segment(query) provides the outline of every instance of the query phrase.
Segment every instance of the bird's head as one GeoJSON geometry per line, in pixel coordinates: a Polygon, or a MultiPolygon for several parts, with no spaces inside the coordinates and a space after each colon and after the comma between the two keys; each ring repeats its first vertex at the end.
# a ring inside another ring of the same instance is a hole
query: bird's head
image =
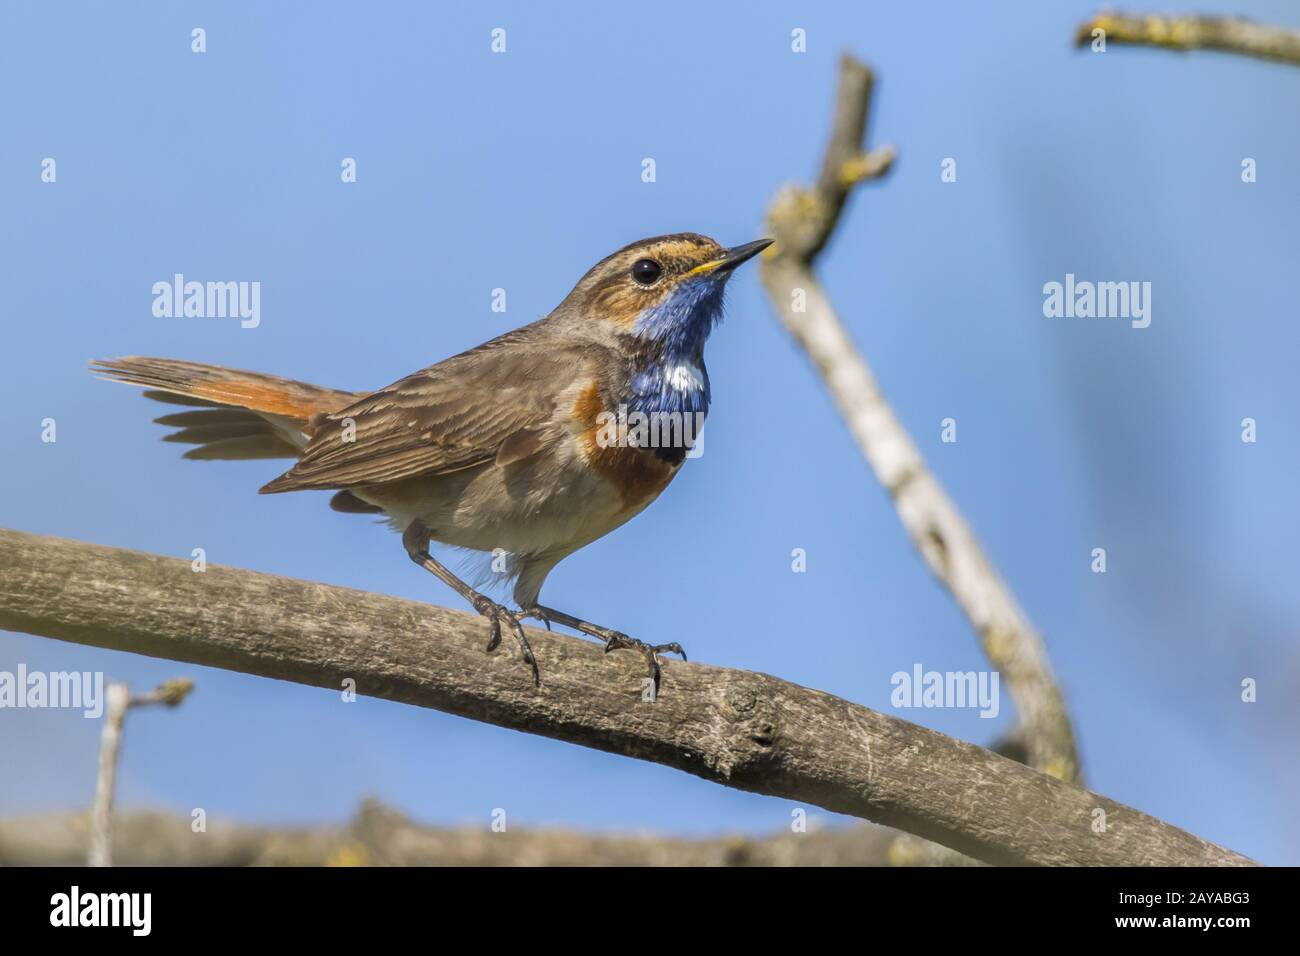
{"type": "Polygon", "coordinates": [[[690,232],[645,239],[628,245],[597,263],[579,282],[565,302],[585,321],[607,322],[614,331],[652,343],[671,354],[699,354],[714,325],[721,317],[725,284],[738,266],[764,250],[773,240],[764,239],[727,249],[708,237],[690,232]]]}

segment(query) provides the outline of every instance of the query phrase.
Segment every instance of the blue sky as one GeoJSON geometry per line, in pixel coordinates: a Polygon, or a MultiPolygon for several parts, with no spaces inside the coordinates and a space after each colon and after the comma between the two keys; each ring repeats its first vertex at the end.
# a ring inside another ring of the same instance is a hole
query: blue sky
{"type": "MultiPolygon", "coordinates": [[[[548,312],[594,261],[635,238],[690,229],[734,245],[760,236],[763,210],[778,186],[814,175],[826,133],[839,51],[852,49],[879,72],[872,138],[900,149],[893,175],[859,191],[820,267],[827,288],[903,421],[1045,637],[1076,722],[1091,787],[1268,863],[1300,863],[1296,545],[1300,532],[1296,277],[1300,70],[1236,57],[1113,48],[1102,56],[1071,49],[1072,30],[1094,4],[577,4],[9,4],[0,13],[0,250],[6,296],[0,415],[0,526],[180,556],[202,546],[212,561],[458,606],[454,595],[408,562],[396,536],[360,517],[331,513],[322,494],[258,497],[278,462],[188,463],[149,420],[159,407],[85,372],[89,358],[142,353],[230,364],[352,389],[374,388],[548,312]],[[262,283],[261,324],[154,318],[150,287],[174,275],[262,283]],[[1152,323],[1044,318],[1042,285],[1065,277],[1152,282],[1152,323]],[[1108,573],[1090,573],[1092,548],[1107,548],[1108,573]],[[1259,702],[1240,702],[1242,678],[1259,681],[1259,702]],[[507,53],[489,52],[492,28],[507,30],[507,53]],[[358,182],[340,182],[342,158],[357,159],[358,182]],[[1258,420],[1258,442],[1240,441],[1242,418],[1258,420]],[[193,27],[207,29],[207,53],[190,52],[193,27]],[[939,181],[943,158],[957,159],[958,182],[939,181]],[[958,420],[958,442],[939,441],[945,417],[958,420]],[[1256,159],[1258,182],[1241,183],[1242,158],[1256,159]],[[57,160],[57,183],[40,182],[43,158],[57,160]],[[807,30],[807,53],[790,52],[794,27],[807,30]],[[656,159],[657,182],[641,182],[642,158],[656,159]],[[45,417],[58,421],[57,443],[40,440],[45,417]],[[489,308],[496,287],[508,290],[506,314],[489,308]]],[[[959,710],[891,711],[890,674],[908,669],[979,670],[984,663],[970,630],[914,551],[815,376],[770,311],[751,267],[731,283],[728,316],[707,349],[714,396],[705,451],[647,513],[559,566],[544,591],[549,603],[651,640],[681,640],[694,659],[777,674],[981,743],[1010,725],[959,710]],[[807,550],[808,572],[791,573],[791,549],[807,550]]],[[[786,827],[793,804],[724,789],[671,770],[400,705],[17,635],[2,634],[0,668],[97,669],[140,688],[186,673],[199,687],[180,711],[132,715],[122,766],[121,803],[271,823],[341,820],[371,793],[430,823],[483,823],[500,806],[514,824],[701,833],[786,827]]],[[[98,725],[70,712],[0,712],[0,814],[85,807],[90,799],[98,725]]],[[[1300,27],[1293,5],[1257,1],[1232,8],[1260,20],[1300,27]]]]}

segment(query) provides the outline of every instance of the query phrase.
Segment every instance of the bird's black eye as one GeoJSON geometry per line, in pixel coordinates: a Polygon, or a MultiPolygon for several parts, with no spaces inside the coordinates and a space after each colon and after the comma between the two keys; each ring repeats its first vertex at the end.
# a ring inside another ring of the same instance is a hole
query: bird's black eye
{"type": "Polygon", "coordinates": [[[632,268],[632,274],[635,281],[640,284],[647,286],[652,285],[658,280],[662,273],[662,267],[658,262],[652,259],[642,259],[635,262],[632,268]]]}

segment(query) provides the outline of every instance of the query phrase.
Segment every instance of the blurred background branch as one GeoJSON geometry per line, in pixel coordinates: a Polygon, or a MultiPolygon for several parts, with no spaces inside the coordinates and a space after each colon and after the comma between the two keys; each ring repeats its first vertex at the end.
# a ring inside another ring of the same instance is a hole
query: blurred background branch
{"type": "Polygon", "coordinates": [[[1300,31],[1258,24],[1242,18],[1215,16],[1169,16],[1105,12],[1095,16],[1078,27],[1075,37],[1076,46],[1084,47],[1094,43],[1096,31],[1102,31],[1106,42],[1147,46],[1182,51],[1202,49],[1233,53],[1300,66],[1300,31]]]}
{"type": "Polygon", "coordinates": [[[860,183],[886,175],[895,156],[892,146],[864,151],[873,84],[872,70],[851,56],[842,57],[832,129],[817,183],[812,187],[788,186],[778,193],[767,212],[768,233],[778,241],[761,259],[763,280],[778,315],[822,377],[860,449],[891,498],[906,531],[936,577],[947,588],[978,635],[990,664],[1000,672],[1017,706],[1020,722],[1016,737],[1004,745],[1036,769],[1067,782],[1080,779],[1080,768],[1071,723],[1049,662],[1044,643],[982,549],[969,526],[926,465],[913,441],[887,402],[873,374],[844,327],[813,272],[814,262],[834,231],[850,191],[860,183]]]}
{"type": "MultiPolygon", "coordinates": [[[[505,832],[493,832],[487,825],[427,826],[413,821],[398,811],[372,799],[365,802],[353,819],[339,825],[273,827],[209,820],[204,832],[194,832],[189,816],[153,811],[117,814],[112,855],[118,865],[227,866],[264,865],[314,866],[341,865],[409,866],[799,866],[880,865],[888,863],[893,831],[871,825],[810,829],[758,837],[727,835],[694,839],[650,834],[589,833],[565,829],[511,827],[505,832]]],[[[86,813],[51,813],[0,821],[0,866],[75,865],[83,860],[88,821],[86,813]]]]}

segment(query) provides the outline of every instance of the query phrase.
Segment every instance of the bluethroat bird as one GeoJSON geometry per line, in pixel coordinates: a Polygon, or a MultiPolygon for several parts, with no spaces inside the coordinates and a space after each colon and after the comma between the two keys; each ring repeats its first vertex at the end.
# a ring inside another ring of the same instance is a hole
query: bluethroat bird
{"type": "Polygon", "coordinates": [[[260,489],[262,493],[333,489],[331,508],[343,512],[383,515],[401,536],[409,558],[453,588],[490,622],[489,652],[499,645],[503,624],[511,630],[537,684],[541,676],[520,619],[562,624],[603,641],[607,651],[627,647],[641,652],[657,689],[660,653],[685,655],[678,643],[652,645],[538,603],[543,582],[559,561],[628,521],[648,506],[673,480],[689,450],[687,441],[622,440],[633,413],[649,419],[689,415],[701,422],[711,399],[702,351],[722,312],[725,285],[736,268],[772,243],[764,239],[728,249],[702,235],[682,233],[637,241],[600,260],[549,315],[368,394],[336,390],[264,374],[186,361],[136,356],[95,362],[92,369],[110,379],[144,387],[148,398],[196,408],[162,416],[155,422],[178,429],[163,440],[194,444],[186,459],[297,458],[292,468],[260,489]],[[517,614],[474,589],[429,555],[430,541],[507,556],[517,614]]]}

